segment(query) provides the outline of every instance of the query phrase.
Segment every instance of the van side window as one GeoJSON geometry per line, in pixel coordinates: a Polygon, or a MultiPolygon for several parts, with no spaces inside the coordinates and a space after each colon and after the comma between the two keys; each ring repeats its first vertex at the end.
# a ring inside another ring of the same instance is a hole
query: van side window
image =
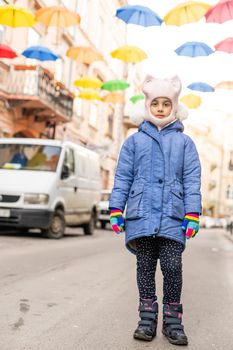
{"type": "Polygon", "coordinates": [[[73,173],[75,172],[75,166],[74,157],[74,153],[72,149],[68,148],[67,147],[65,154],[64,160],[64,164],[69,166],[70,172],[73,173]]]}

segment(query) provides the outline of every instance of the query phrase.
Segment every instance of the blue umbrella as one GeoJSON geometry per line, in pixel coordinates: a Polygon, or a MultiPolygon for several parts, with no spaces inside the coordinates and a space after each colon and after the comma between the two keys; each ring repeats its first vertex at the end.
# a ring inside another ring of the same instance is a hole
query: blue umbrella
{"type": "Polygon", "coordinates": [[[149,8],[147,7],[136,5],[127,5],[117,9],[116,13],[116,17],[117,17],[123,20],[124,22],[139,25],[146,27],[151,26],[160,26],[163,21],[158,15],[149,8]]]}
{"type": "Polygon", "coordinates": [[[55,61],[60,57],[54,53],[49,49],[45,47],[41,46],[31,46],[22,52],[22,56],[23,55],[28,58],[35,59],[42,61],[55,61]]]}
{"type": "Polygon", "coordinates": [[[206,44],[202,42],[186,42],[175,50],[176,53],[181,56],[195,57],[200,56],[207,56],[213,53],[214,51],[206,44]]]}
{"type": "Polygon", "coordinates": [[[216,90],[213,87],[206,83],[202,82],[195,82],[191,84],[186,87],[192,90],[204,92],[212,92],[216,90]]]}

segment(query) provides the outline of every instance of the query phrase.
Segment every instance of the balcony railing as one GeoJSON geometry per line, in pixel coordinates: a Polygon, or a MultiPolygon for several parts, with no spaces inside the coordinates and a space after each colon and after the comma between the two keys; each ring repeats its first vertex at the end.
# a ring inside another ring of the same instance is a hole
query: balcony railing
{"type": "Polygon", "coordinates": [[[11,66],[10,69],[6,69],[6,66],[1,64],[0,67],[0,89],[8,95],[9,95],[9,99],[17,99],[28,100],[36,98],[55,114],[58,114],[64,121],[68,121],[72,118],[73,112],[73,105],[74,95],[61,83],[55,80],[49,71],[39,66],[11,66]]]}

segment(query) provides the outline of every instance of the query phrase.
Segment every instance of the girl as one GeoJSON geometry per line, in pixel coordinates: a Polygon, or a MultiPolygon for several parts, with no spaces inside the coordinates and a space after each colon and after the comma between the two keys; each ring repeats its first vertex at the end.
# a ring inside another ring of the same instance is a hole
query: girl
{"type": "Polygon", "coordinates": [[[147,76],[143,84],[146,112],[145,120],[140,126],[138,132],[130,136],[124,143],[121,150],[117,166],[114,185],[110,200],[110,221],[115,232],[120,234],[124,229],[123,213],[127,202],[125,229],[126,233],[126,247],[136,255],[137,265],[137,283],[139,291],[139,312],[140,320],[134,334],[134,338],[151,341],[156,334],[158,311],[155,283],[155,275],[157,260],[159,259],[163,277],[163,333],[172,344],[187,345],[188,341],[182,322],[182,304],[180,303],[182,286],[182,254],[185,247],[186,238],[194,237],[199,230],[199,215],[201,211],[200,177],[201,173],[199,157],[195,145],[188,135],[183,134],[183,125],[176,115],[178,108],[178,97],[181,90],[181,80],[176,76],[170,79],[157,79],[152,76],[147,76]]]}

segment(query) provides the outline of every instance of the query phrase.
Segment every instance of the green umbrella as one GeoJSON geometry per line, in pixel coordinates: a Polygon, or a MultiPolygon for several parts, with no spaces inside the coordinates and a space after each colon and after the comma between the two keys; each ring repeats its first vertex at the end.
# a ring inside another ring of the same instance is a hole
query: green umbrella
{"type": "Polygon", "coordinates": [[[105,82],[104,82],[101,87],[101,89],[111,91],[123,90],[127,89],[130,85],[127,81],[123,80],[113,80],[105,82]]]}
{"type": "Polygon", "coordinates": [[[130,99],[131,102],[135,104],[137,102],[144,99],[145,98],[144,95],[140,94],[138,95],[133,95],[130,99]]]}

